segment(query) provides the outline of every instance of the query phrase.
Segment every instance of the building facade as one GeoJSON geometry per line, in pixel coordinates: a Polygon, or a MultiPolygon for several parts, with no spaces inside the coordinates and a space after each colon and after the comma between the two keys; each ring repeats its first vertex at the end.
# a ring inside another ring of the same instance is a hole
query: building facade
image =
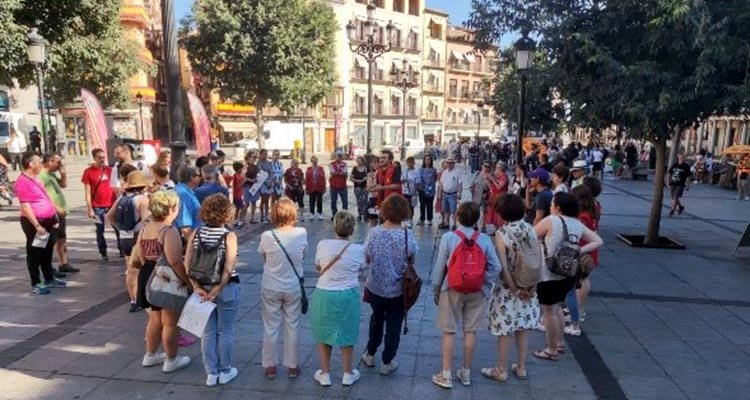
{"type": "Polygon", "coordinates": [[[448,14],[437,10],[425,9],[423,21],[422,74],[422,110],[421,114],[423,139],[427,143],[434,141],[438,142],[442,140],[445,127],[444,121],[444,115],[446,107],[446,84],[447,46],[448,14]]]}

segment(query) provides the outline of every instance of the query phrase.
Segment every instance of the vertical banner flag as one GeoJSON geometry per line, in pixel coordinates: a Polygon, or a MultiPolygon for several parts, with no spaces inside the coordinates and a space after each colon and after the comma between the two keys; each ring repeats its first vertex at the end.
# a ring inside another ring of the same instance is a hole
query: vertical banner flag
{"type": "Polygon", "coordinates": [[[106,150],[107,148],[106,143],[108,135],[105,117],[100,103],[97,97],[92,93],[85,89],[81,89],[81,95],[85,110],[86,123],[89,134],[89,142],[92,149],[105,149],[105,162],[108,163],[106,150]]]}
{"type": "Polygon", "coordinates": [[[203,156],[210,153],[210,125],[207,113],[200,99],[194,94],[188,91],[189,106],[191,113],[193,124],[193,129],[195,138],[197,156],[203,156]]]}

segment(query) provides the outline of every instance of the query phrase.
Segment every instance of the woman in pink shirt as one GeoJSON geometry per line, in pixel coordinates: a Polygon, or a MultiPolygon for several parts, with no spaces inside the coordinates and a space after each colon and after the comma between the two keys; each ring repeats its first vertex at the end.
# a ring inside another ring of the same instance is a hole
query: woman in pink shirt
{"type": "Polygon", "coordinates": [[[23,172],[16,181],[15,188],[16,195],[21,205],[21,214],[20,221],[22,229],[26,237],[27,265],[31,280],[33,294],[49,294],[49,287],[65,287],[67,282],[54,278],[52,264],[53,250],[56,232],[58,226],[57,211],[38,176],[42,169],[41,158],[35,153],[28,152],[23,155],[21,161],[23,172]],[[39,271],[41,269],[44,281],[41,280],[39,271]]]}

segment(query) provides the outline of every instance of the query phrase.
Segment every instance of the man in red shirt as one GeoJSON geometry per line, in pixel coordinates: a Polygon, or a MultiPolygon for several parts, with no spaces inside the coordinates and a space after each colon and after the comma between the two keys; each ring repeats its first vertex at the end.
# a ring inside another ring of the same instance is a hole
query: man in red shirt
{"type": "Polygon", "coordinates": [[[337,212],[337,207],[338,197],[341,197],[342,207],[344,210],[348,210],[348,191],[347,186],[348,168],[347,164],[343,161],[343,153],[340,151],[336,151],[335,160],[330,163],[330,178],[329,178],[331,193],[331,202],[332,220],[337,212]]]}
{"type": "Polygon", "coordinates": [[[393,161],[394,157],[392,152],[389,150],[383,150],[379,158],[379,167],[377,171],[377,185],[375,186],[375,190],[378,194],[378,198],[377,202],[378,206],[391,194],[402,194],[401,177],[401,170],[393,161]]]}
{"type": "Polygon", "coordinates": [[[89,218],[95,220],[97,244],[101,260],[108,260],[107,251],[107,244],[104,235],[104,222],[106,214],[115,201],[116,196],[115,192],[110,184],[110,178],[112,171],[112,167],[105,165],[105,152],[101,149],[94,149],[91,154],[94,159],[94,163],[84,170],[81,181],[84,185],[87,208],[89,218]]]}

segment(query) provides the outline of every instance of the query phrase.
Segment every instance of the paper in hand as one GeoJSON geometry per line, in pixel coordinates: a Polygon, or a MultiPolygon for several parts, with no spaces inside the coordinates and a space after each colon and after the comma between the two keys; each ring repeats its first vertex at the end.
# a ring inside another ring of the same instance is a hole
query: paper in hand
{"type": "Polygon", "coordinates": [[[188,299],[182,312],[177,326],[199,338],[201,338],[204,332],[206,325],[211,314],[216,307],[216,304],[210,301],[204,301],[194,292],[188,299]]]}

